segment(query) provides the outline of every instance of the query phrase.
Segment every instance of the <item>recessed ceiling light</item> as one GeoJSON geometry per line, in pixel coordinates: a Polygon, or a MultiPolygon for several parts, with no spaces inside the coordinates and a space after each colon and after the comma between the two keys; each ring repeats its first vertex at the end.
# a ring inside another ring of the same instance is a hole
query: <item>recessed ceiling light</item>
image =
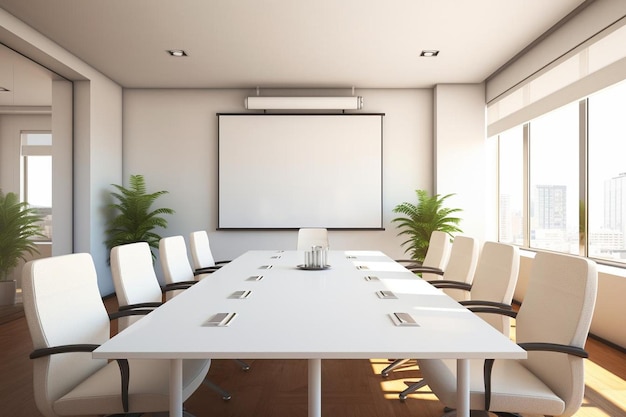
{"type": "Polygon", "coordinates": [[[420,54],[421,57],[435,57],[439,54],[439,50],[423,50],[420,54]]]}
{"type": "Polygon", "coordinates": [[[4,87],[1,87],[0,85],[0,92],[9,92],[10,90],[4,87]]]}
{"type": "Polygon", "coordinates": [[[167,51],[171,56],[176,57],[183,57],[187,56],[187,54],[184,50],[180,49],[176,49],[178,50],[167,50],[167,51]]]}

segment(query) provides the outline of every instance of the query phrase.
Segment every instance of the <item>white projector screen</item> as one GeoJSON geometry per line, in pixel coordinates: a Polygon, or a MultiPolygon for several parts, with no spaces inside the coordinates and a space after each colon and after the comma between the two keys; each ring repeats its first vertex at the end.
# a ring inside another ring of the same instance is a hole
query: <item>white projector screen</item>
{"type": "Polygon", "coordinates": [[[292,229],[304,227],[324,227],[330,229],[382,229],[382,156],[383,114],[218,114],[219,132],[218,229],[292,229]]]}

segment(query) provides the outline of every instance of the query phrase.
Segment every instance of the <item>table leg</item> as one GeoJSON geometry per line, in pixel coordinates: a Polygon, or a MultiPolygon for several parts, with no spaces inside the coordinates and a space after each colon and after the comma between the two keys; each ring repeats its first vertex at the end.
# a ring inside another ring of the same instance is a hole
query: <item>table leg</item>
{"type": "Polygon", "coordinates": [[[456,417],[470,417],[470,364],[469,359],[457,359],[457,402],[456,417]]]}
{"type": "Polygon", "coordinates": [[[183,417],[183,395],[182,391],[183,379],[183,370],[182,359],[170,359],[170,374],[169,389],[170,395],[169,402],[170,406],[169,415],[171,417],[183,417]]]}
{"type": "Polygon", "coordinates": [[[308,359],[308,417],[321,417],[321,359],[308,359]]]}

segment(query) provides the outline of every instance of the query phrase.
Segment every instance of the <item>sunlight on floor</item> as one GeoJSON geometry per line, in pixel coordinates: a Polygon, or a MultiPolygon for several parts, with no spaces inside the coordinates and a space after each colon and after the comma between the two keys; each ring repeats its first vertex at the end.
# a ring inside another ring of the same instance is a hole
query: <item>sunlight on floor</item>
{"type": "MultiPolygon", "coordinates": [[[[388,378],[381,377],[381,389],[384,394],[384,399],[395,400],[399,400],[398,394],[402,391],[407,388],[405,381],[411,383],[420,380],[417,376],[419,372],[416,362],[411,362],[395,371],[399,374],[406,374],[410,372],[410,376],[405,379],[401,377],[394,376],[392,372],[388,378]]],[[[428,401],[439,401],[436,397],[430,390],[428,386],[422,388],[415,393],[408,396],[407,398],[415,398],[428,401]]],[[[372,359],[370,362],[374,373],[380,375],[381,371],[392,362],[386,359],[372,359]]]]}
{"type": "MultiPolygon", "coordinates": [[[[586,391],[582,406],[573,417],[611,417],[626,416],[626,381],[608,370],[587,359],[586,364],[586,391]],[[610,413],[603,409],[597,404],[605,404],[604,408],[609,405],[617,411],[610,413]]],[[[388,378],[381,377],[381,388],[385,399],[398,400],[398,393],[402,391],[407,387],[405,381],[414,382],[419,380],[419,369],[414,361],[391,372],[388,378]]],[[[439,401],[427,385],[407,397],[407,399],[416,399],[424,401],[439,401]]],[[[389,359],[372,359],[370,362],[373,374],[380,375],[381,371],[391,363],[389,359]]],[[[524,415],[524,417],[536,417],[531,415],[524,415]]]]}
{"type": "Polygon", "coordinates": [[[626,381],[608,370],[598,365],[590,360],[585,360],[586,387],[585,400],[581,409],[575,416],[609,416],[595,406],[589,404],[589,401],[596,403],[606,402],[612,404],[616,409],[621,411],[621,415],[626,416],[626,381]]]}
{"type": "Polygon", "coordinates": [[[584,399],[581,407],[576,414],[572,417],[616,417],[608,414],[597,406],[591,405],[587,399],[584,399]]]}

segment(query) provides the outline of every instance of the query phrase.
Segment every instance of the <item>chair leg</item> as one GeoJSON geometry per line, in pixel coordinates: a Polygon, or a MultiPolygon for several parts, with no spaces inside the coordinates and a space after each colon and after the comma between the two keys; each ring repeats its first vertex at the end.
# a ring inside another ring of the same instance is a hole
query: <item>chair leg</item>
{"type": "Polygon", "coordinates": [[[206,379],[203,382],[204,385],[215,391],[221,395],[223,400],[227,401],[231,399],[231,395],[226,391],[221,388],[212,382],[206,379]]]}
{"type": "Polygon", "coordinates": [[[380,372],[383,377],[387,377],[391,371],[403,365],[409,361],[411,359],[396,359],[389,365],[380,372]]]}
{"type": "Polygon", "coordinates": [[[238,363],[242,370],[247,371],[250,369],[250,365],[243,361],[239,359],[234,359],[234,361],[238,363]]]}
{"type": "Polygon", "coordinates": [[[403,391],[399,394],[399,398],[402,402],[403,401],[407,398],[407,395],[416,391],[422,387],[426,385],[427,385],[424,379],[410,385],[403,391]]]}

